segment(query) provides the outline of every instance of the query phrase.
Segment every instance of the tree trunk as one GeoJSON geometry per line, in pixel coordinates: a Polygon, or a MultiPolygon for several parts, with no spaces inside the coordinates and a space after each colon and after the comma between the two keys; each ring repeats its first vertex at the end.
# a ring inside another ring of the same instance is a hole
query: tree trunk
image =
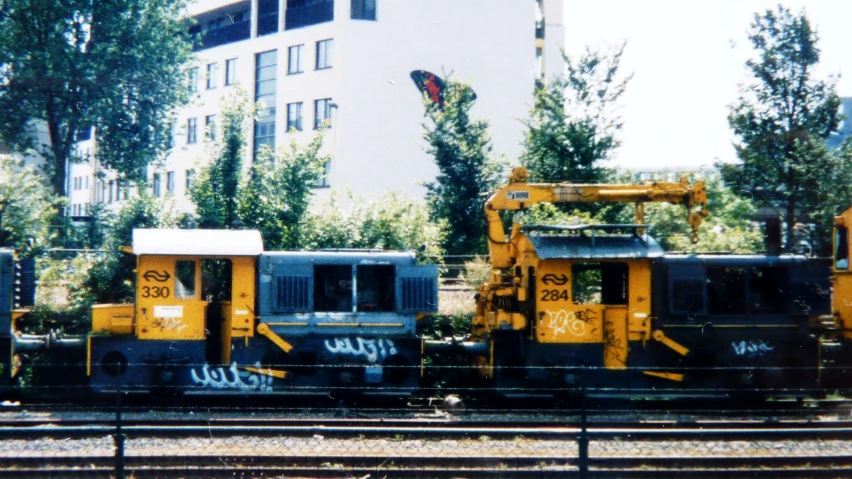
{"type": "Polygon", "coordinates": [[[786,225],[785,230],[786,233],[785,238],[785,244],[783,250],[785,253],[791,253],[794,246],[793,242],[794,228],[796,220],[795,211],[796,202],[790,197],[787,201],[785,216],[786,225]]]}

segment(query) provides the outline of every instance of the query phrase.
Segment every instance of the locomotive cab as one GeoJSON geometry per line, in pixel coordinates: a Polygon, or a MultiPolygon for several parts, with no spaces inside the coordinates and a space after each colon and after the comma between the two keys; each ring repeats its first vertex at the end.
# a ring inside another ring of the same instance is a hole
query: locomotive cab
{"type": "Polygon", "coordinates": [[[136,281],[136,300],[134,304],[98,305],[93,308],[92,333],[89,338],[88,373],[91,377],[90,383],[95,390],[103,391],[118,387],[128,391],[149,391],[152,386],[180,388],[193,382],[192,375],[198,376],[212,367],[217,368],[231,363],[231,341],[236,338],[249,338],[255,334],[255,273],[257,257],[262,253],[262,241],[258,231],[180,230],[137,230],[133,232],[132,254],[137,256],[136,281]]]}

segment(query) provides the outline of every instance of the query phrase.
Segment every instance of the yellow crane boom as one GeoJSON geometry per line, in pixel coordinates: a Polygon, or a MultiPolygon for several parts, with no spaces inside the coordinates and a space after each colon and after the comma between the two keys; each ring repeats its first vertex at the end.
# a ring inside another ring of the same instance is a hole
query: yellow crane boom
{"type": "MultiPolygon", "coordinates": [[[[507,184],[498,188],[485,204],[485,213],[488,224],[488,241],[492,266],[499,268],[509,267],[511,255],[499,211],[519,211],[539,203],[632,202],[636,204],[636,224],[644,224],[644,202],[664,202],[684,205],[688,211],[688,221],[693,231],[693,241],[697,241],[697,229],[707,212],[701,208],[707,204],[705,185],[703,181],[696,182],[693,186],[689,186],[685,177],[679,183],[657,182],[642,184],[610,184],[528,183],[528,173],[525,167],[515,167],[507,184]]],[[[513,225],[512,237],[515,237],[520,226],[516,220],[513,225]]]]}

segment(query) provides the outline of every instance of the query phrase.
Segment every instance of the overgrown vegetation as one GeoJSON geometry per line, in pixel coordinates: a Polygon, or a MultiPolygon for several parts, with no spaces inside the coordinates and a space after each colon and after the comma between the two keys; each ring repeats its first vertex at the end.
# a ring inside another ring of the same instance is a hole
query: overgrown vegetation
{"type": "Polygon", "coordinates": [[[378,197],[349,198],[348,208],[343,206],[336,195],[309,215],[310,230],[306,246],[313,248],[378,248],[388,250],[413,250],[417,252],[420,259],[429,262],[439,260],[442,252],[441,247],[445,232],[443,222],[432,222],[429,218],[429,211],[425,203],[414,200],[400,193],[388,192],[378,197]]]}
{"type": "Polygon", "coordinates": [[[51,227],[58,208],[65,203],[63,199],[54,195],[47,185],[43,177],[33,170],[20,164],[9,155],[0,155],[0,246],[16,249],[21,257],[31,257],[40,254],[52,241],[57,236],[51,227]]]}
{"type": "Polygon", "coordinates": [[[445,78],[444,103],[442,107],[425,101],[429,122],[425,123],[423,136],[428,145],[427,152],[433,156],[439,171],[435,181],[426,183],[426,199],[430,208],[430,216],[433,221],[446,223],[446,234],[442,245],[447,254],[454,255],[480,254],[486,252],[486,223],[482,212],[483,204],[501,180],[501,165],[493,156],[487,121],[471,117],[471,110],[477,98],[471,86],[445,78]]]}
{"type": "MultiPolygon", "coordinates": [[[[780,6],[756,15],[747,35],[757,55],[745,63],[752,78],[749,83],[742,85],[739,99],[732,105],[728,121],[738,140],[736,147],[740,164],[717,164],[726,182],[736,194],[753,199],[758,205],[779,209],[785,226],[785,248],[788,252],[795,246],[794,235],[795,227],[811,212],[820,211],[818,224],[823,228],[830,227],[825,217],[839,212],[839,208],[848,207],[850,197],[844,184],[835,182],[849,178],[849,162],[841,156],[834,155],[826,149],[824,141],[838,126],[840,100],[836,92],[836,79],[820,80],[812,76],[820,60],[817,33],[803,12],[795,16],[788,8],[780,6]]],[[[827,253],[831,229],[819,231],[816,237],[821,240],[819,251],[827,253]]]]}

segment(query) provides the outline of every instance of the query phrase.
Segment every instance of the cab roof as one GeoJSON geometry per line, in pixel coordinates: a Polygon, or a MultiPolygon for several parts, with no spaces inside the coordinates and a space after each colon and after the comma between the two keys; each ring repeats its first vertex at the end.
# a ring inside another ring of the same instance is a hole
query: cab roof
{"type": "Polygon", "coordinates": [[[222,230],[200,229],[187,230],[175,229],[133,229],[133,236],[132,253],[139,255],[172,255],[195,256],[259,256],[263,251],[263,245],[260,232],[256,230],[222,230]]]}

